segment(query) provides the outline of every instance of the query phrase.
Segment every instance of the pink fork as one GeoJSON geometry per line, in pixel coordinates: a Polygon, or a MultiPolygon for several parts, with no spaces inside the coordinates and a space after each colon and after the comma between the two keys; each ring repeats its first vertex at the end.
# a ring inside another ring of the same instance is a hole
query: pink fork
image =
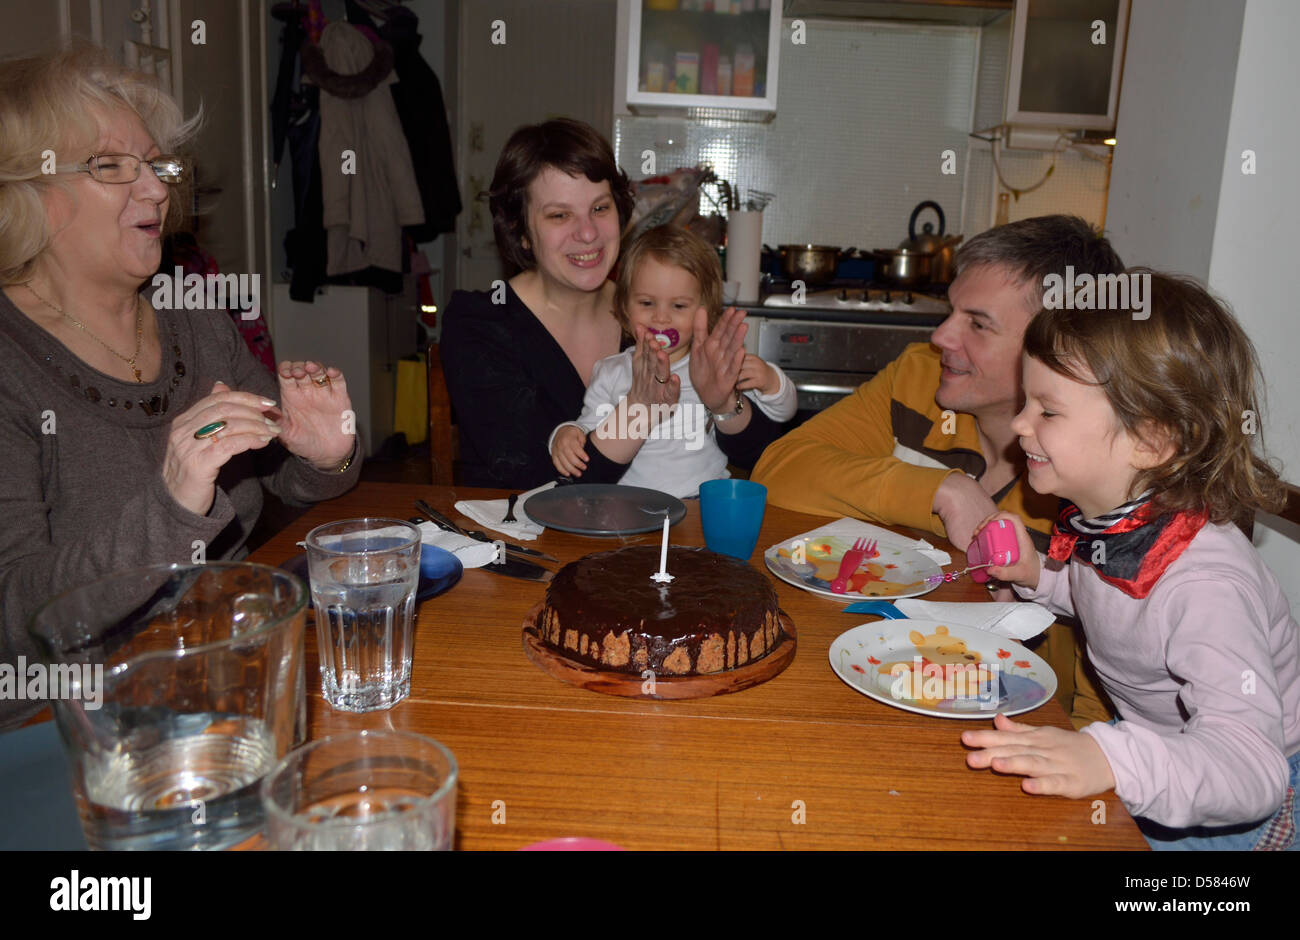
{"type": "Polygon", "coordinates": [[[849,578],[855,573],[866,558],[877,555],[877,540],[873,539],[868,541],[860,537],[854,543],[852,549],[843,556],[837,576],[831,585],[831,592],[841,594],[846,592],[849,578]]]}

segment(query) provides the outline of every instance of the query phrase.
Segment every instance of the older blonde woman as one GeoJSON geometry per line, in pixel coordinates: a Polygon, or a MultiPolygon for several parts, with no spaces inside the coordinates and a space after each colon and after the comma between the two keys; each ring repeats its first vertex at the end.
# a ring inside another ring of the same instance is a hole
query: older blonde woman
{"type": "MultiPolygon", "coordinates": [[[[126,565],[238,557],[261,508],[263,484],[288,502],[303,503],[338,495],[354,485],[359,469],[347,390],[340,371],[311,362],[281,362],[277,382],[250,354],[226,312],[154,310],[141,290],[160,266],[161,240],[186,163],[170,153],[190,131],[177,106],[145,77],[121,68],[95,49],[79,49],[0,64],[0,451],[0,664],[33,657],[24,624],[44,599],[87,579],[126,565]]],[[[22,718],[10,702],[0,702],[0,727],[22,718]]]]}

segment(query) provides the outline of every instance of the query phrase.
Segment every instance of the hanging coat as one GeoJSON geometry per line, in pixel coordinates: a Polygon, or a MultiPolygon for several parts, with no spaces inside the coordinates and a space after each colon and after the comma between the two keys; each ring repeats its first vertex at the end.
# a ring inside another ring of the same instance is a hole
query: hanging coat
{"type": "Polygon", "coordinates": [[[320,48],[332,79],[320,83],[321,126],[319,148],[323,203],[323,220],[327,233],[327,272],[333,276],[373,266],[396,272],[403,270],[402,226],[423,224],[424,215],[410,155],[389,87],[397,80],[391,69],[384,69],[380,49],[349,23],[330,23],[321,34],[320,48]],[[330,88],[356,97],[341,97],[330,88]],[[381,65],[378,75],[372,65],[381,65]]]}

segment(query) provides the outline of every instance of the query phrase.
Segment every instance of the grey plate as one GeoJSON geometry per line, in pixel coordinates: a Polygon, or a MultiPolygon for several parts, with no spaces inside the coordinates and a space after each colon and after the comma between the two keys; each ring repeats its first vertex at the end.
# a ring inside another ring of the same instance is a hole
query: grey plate
{"type": "Polygon", "coordinates": [[[680,500],[666,493],[645,488],[606,484],[572,484],[553,488],[533,495],[524,503],[524,510],[530,519],[549,528],[582,535],[613,536],[661,531],[663,515],[666,509],[671,525],[680,522],[686,514],[686,508],[680,500]]]}

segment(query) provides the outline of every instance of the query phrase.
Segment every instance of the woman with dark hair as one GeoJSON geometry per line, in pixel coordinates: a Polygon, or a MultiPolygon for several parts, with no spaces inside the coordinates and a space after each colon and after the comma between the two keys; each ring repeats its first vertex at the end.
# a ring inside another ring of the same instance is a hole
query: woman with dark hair
{"type": "MultiPolygon", "coordinates": [[[[615,284],[608,279],[619,254],[619,239],[632,210],[631,188],[607,141],[589,125],[568,118],[518,128],[504,146],[491,184],[490,201],[497,247],[512,277],[487,291],[457,291],[451,299],[442,329],[441,358],[460,433],[462,484],[528,490],[556,476],[547,444],[551,429],[579,415],[595,362],[620,352],[624,334],[614,314],[615,284]]],[[[731,309],[691,361],[695,384],[736,383],[743,356],[743,315],[731,309]]],[[[750,465],[776,433],[776,424],[757,417],[743,433],[730,435],[726,452],[733,462],[750,465]]],[[[582,475],[582,482],[616,482],[628,467],[601,459],[588,447],[591,462],[582,475]]]]}
{"type": "Polygon", "coordinates": [[[630,183],[616,164],[610,145],[591,127],[575,120],[559,119],[517,129],[503,148],[490,188],[490,204],[498,250],[512,277],[486,291],[458,291],[452,296],[443,326],[441,350],[445,376],[459,426],[462,482],[467,485],[531,488],[555,476],[546,443],[551,428],[578,414],[594,362],[620,351],[621,328],[613,315],[614,283],[607,278],[618,257],[620,233],[632,210],[630,183]]]}

